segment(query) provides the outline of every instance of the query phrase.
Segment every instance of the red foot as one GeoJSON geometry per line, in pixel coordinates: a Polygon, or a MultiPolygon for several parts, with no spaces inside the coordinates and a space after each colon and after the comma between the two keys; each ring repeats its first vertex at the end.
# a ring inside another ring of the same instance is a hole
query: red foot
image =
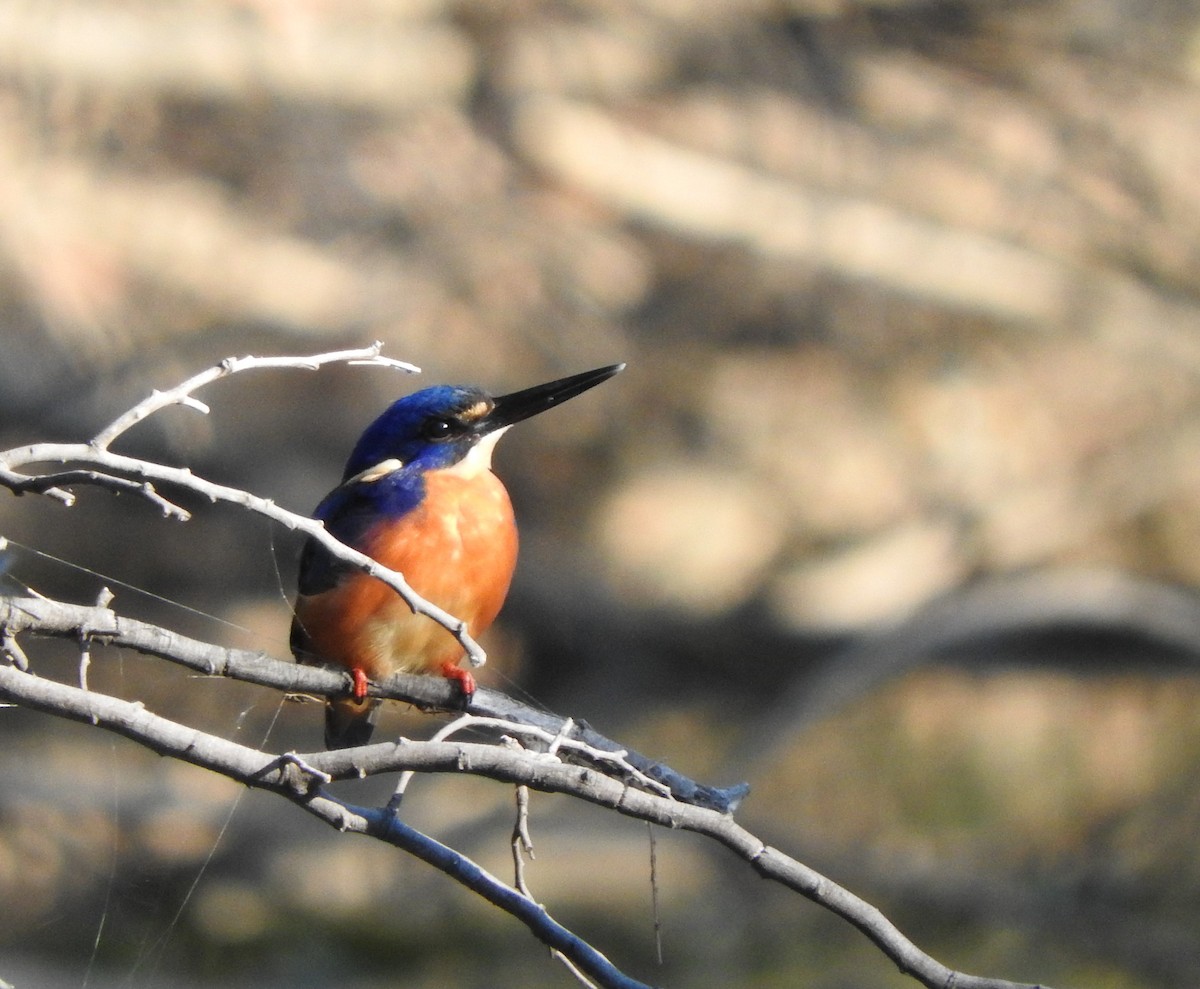
{"type": "Polygon", "coordinates": [[[465,697],[469,700],[476,690],[476,685],[473,675],[468,671],[451,662],[445,662],[440,669],[445,678],[457,682],[465,697]]]}
{"type": "Polygon", "coordinates": [[[353,683],[352,690],[352,695],[355,701],[361,703],[366,699],[368,691],[368,679],[365,673],[361,668],[353,667],[350,671],[353,683]]]}

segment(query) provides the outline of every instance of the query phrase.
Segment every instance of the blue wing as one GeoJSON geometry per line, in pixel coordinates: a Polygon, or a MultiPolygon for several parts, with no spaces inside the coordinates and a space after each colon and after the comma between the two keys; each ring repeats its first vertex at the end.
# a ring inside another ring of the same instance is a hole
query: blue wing
{"type": "MultiPolygon", "coordinates": [[[[342,542],[360,550],[370,530],[382,520],[401,517],[419,506],[424,496],[425,487],[421,471],[402,469],[375,481],[345,483],[328,494],[314,511],[313,517],[324,522],[327,530],[342,542]]],[[[300,563],[298,590],[301,595],[310,596],[333,588],[354,567],[334,557],[315,540],[310,538],[303,547],[300,563]]]]}

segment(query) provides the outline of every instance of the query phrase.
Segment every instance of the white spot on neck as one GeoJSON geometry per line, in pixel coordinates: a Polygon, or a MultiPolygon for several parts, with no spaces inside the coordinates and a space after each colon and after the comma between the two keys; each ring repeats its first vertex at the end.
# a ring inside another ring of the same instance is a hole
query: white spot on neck
{"type": "Polygon", "coordinates": [[[347,480],[345,484],[364,483],[369,483],[377,481],[391,473],[400,469],[404,466],[400,460],[391,458],[369,467],[347,480]]]}
{"type": "Polygon", "coordinates": [[[459,462],[444,470],[445,473],[452,474],[468,478],[473,477],[490,470],[493,451],[499,439],[510,427],[506,426],[485,435],[477,442],[459,462]]]}

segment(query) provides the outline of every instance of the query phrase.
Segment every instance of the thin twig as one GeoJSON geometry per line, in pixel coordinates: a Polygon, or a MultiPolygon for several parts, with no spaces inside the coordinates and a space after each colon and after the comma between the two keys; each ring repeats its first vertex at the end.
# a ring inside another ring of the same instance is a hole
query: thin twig
{"type": "Polygon", "coordinates": [[[468,712],[443,728],[436,736],[439,740],[451,737],[464,729],[486,728],[539,741],[548,744],[542,755],[557,759],[560,750],[584,757],[589,762],[609,767],[619,775],[623,775],[647,790],[666,796],[672,795],[670,788],[637,768],[627,759],[629,753],[622,749],[612,750],[599,748],[569,736],[575,725],[574,719],[566,718],[556,732],[552,733],[538,726],[500,718],[477,716],[468,712]]]}
{"type": "Polygon", "coordinates": [[[6,627],[0,631],[0,651],[10,663],[23,672],[29,670],[29,660],[16,639],[6,627]]]}
{"type": "MultiPolygon", "coordinates": [[[[532,901],[533,895],[527,884],[525,873],[525,859],[534,860],[535,854],[529,824],[529,788],[525,784],[514,787],[516,812],[511,840],[511,848],[514,865],[514,887],[532,901]]],[[[551,957],[563,965],[575,980],[587,989],[597,989],[595,985],[571,959],[557,949],[551,949],[551,957]]],[[[508,748],[519,749],[521,744],[511,737],[505,736],[500,743],[508,748]]]]}
{"type": "MultiPolygon", "coordinates": [[[[408,787],[415,774],[411,771],[406,771],[401,774],[394,792],[387,805],[388,810],[397,814],[408,787]]],[[[452,736],[462,725],[473,720],[470,715],[463,714],[437,731],[430,740],[440,742],[452,736]]],[[[399,745],[407,740],[401,739],[398,743],[399,745]]]]}
{"type": "Polygon", "coordinates": [[[573,977],[582,985],[587,989],[597,989],[596,983],[592,982],[568,957],[554,948],[551,952],[552,957],[565,966],[573,977]]]}
{"type": "Polygon", "coordinates": [[[657,842],[653,824],[647,822],[647,830],[649,846],[649,855],[651,900],[656,959],[660,967],[664,962],[662,939],[662,926],[659,896],[658,867],[657,860],[657,842]]]}
{"type": "Polygon", "coordinates": [[[532,898],[525,876],[525,859],[535,859],[533,844],[529,828],[529,791],[526,785],[518,785],[515,789],[516,816],[511,837],[511,846],[514,865],[514,885],[523,894],[532,898]]]}
{"type": "Polygon", "coordinates": [[[230,357],[165,391],[155,391],[147,398],[120,416],[93,437],[89,444],[99,450],[105,450],[119,437],[135,425],[161,409],[174,405],[182,405],[204,414],[209,412],[208,406],[192,396],[195,391],[222,378],[251,369],[266,369],[297,368],[307,370],[315,370],[328,363],[345,363],[386,367],[410,373],[420,373],[415,365],[381,356],[383,343],[376,341],[371,347],[350,349],[303,357],[230,357]]]}
{"type": "Polygon", "coordinates": [[[80,688],[84,690],[88,690],[88,673],[91,662],[91,657],[88,637],[81,633],[79,641],[80,647],[79,672],[78,675],[80,688]]]}

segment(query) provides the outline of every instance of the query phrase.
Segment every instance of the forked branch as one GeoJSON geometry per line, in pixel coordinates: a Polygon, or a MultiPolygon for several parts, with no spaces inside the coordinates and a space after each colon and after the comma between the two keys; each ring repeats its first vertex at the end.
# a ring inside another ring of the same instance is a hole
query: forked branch
{"type": "Polygon", "coordinates": [[[209,407],[193,394],[202,387],[239,372],[264,368],[296,368],[310,370],[332,363],[378,366],[412,372],[419,370],[415,366],[381,356],[381,344],[377,342],[370,347],[326,353],[305,357],[230,357],[168,391],[156,391],[83,443],[39,443],[0,452],[0,484],[16,494],[35,493],[55,498],[70,507],[77,500],[70,486],[87,485],[145,497],[166,516],[185,522],[191,513],[162,494],[156,484],[194,493],[210,501],[237,505],[317,540],[332,556],[347,562],[392,587],[415,613],[425,616],[446,628],[459,642],[472,666],[482,666],[487,654],[470,635],[465,623],[417,594],[401,575],[329,535],[320,521],[279,507],[271,500],[199,477],[187,468],[174,467],[111,452],[110,445],[138,423],[168,406],[181,405],[206,415],[209,407]],[[53,464],[87,465],[68,469],[32,470],[36,465],[53,464]]]}

